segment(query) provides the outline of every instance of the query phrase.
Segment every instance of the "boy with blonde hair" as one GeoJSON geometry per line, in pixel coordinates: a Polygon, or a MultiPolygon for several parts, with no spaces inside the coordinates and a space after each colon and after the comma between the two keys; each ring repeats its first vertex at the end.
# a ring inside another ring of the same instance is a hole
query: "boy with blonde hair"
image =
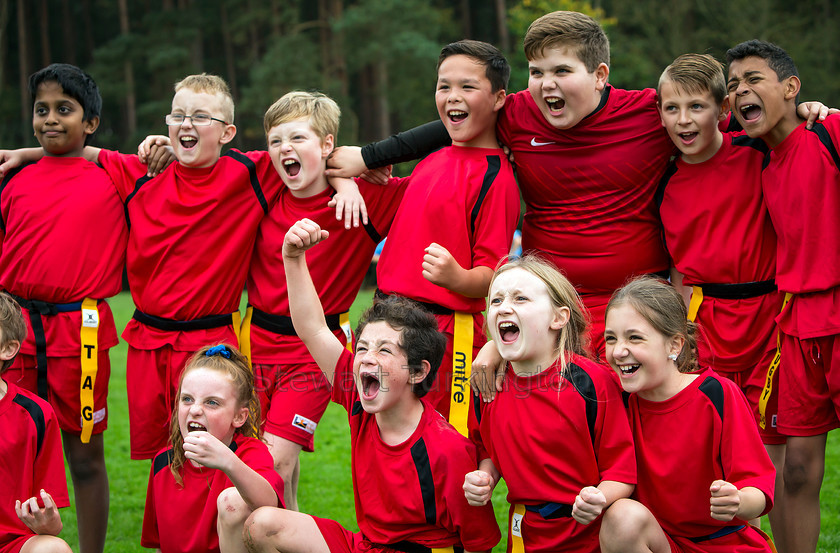
{"type": "Polygon", "coordinates": [[[282,244],[286,232],[298,219],[309,218],[331,233],[332,239],[309,255],[308,264],[331,330],[342,343],[350,343],[348,311],[361,285],[376,246],[388,232],[408,183],[382,187],[359,180],[358,185],[367,202],[368,223],[347,229],[327,204],[335,193],[324,175],[327,156],[332,152],[339,127],[340,109],[332,99],[320,93],[296,91],[284,95],[265,112],[264,123],[269,155],[285,186],[259,228],[247,280],[249,305],[241,334],[242,347],[252,362],[261,403],[266,439],[275,461],[275,468],[285,482],[284,494],[287,508],[297,510],[296,494],[300,467],[299,456],[301,450],[314,451],[314,432],[329,402],[329,386],[291,323],[288,292],[282,260],[282,244]]]}

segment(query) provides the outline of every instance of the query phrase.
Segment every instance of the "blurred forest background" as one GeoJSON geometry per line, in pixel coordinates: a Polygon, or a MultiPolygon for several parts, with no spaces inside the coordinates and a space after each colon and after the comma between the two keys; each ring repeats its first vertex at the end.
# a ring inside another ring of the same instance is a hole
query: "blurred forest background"
{"type": "Polygon", "coordinates": [[[678,55],[687,52],[708,52],[722,61],[727,48],[746,39],[761,38],[784,46],[796,60],[804,83],[802,99],[818,99],[831,106],[840,106],[840,40],[840,0],[542,0],[0,0],[0,147],[35,146],[31,125],[31,101],[27,89],[28,75],[52,61],[80,65],[98,81],[104,100],[102,122],[94,144],[130,152],[146,134],[166,134],[163,116],[169,112],[173,84],[187,74],[205,71],[226,77],[236,101],[236,122],[239,132],[233,145],[241,149],[263,148],[262,113],[276,98],[293,89],[322,90],[335,98],[343,109],[340,143],[363,143],[436,118],[433,97],[436,58],[443,44],[466,37],[492,42],[505,52],[514,68],[509,91],[527,87],[527,64],[521,49],[522,37],[530,21],[547,12],[559,9],[587,12],[602,22],[612,42],[611,83],[622,88],[654,87],[660,71],[678,55]]]}

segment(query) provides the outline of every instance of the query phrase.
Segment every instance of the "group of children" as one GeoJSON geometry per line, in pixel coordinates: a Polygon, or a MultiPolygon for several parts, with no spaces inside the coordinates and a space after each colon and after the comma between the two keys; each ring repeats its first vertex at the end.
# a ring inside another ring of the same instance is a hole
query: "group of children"
{"type": "Polygon", "coordinates": [[[10,295],[0,301],[0,351],[4,365],[0,417],[18,417],[22,442],[2,446],[29,451],[8,474],[16,483],[1,514],[0,551],[65,551],[57,508],[68,504],[57,438],[59,426],[76,492],[81,551],[103,551],[108,507],[102,436],[107,424],[108,350],[118,339],[106,298],[117,292],[123,262],[137,309],[126,330],[132,459],[152,459],[141,544],[164,551],[488,551],[501,539],[489,500],[500,477],[509,489],[508,551],[769,551],[770,543],[750,521],[769,511],[779,552],[815,550],[826,431],[838,426],[837,384],[840,262],[831,215],[840,210],[836,118],[812,108],[825,121],[806,127],[797,114],[799,81],[793,61],[775,45],[753,40],[728,51],[729,77],[710,55],[683,55],[665,70],[656,90],[624,91],[609,86],[609,41],[597,22],[577,12],[553,12],[534,21],[524,39],[530,74],[528,90],[506,95],[510,66],[493,46],[468,39],[445,46],[439,58],[435,96],[440,122],[362,149],[334,148],[340,111],[331,99],[316,93],[290,92],[267,110],[264,122],[267,152],[221,151],[235,136],[233,100],[222,78],[193,75],[176,84],[167,136],[149,137],[132,156],[86,146],[98,123],[101,100],[92,79],[73,66],[56,64],[32,75],[33,128],[42,148],[0,153],[0,285],[10,295]],[[313,451],[315,430],[330,398],[348,409],[358,534],[330,520],[295,512],[300,450],[313,451]],[[406,178],[387,178],[387,185],[326,179],[328,157],[342,176],[436,149],[406,178]],[[389,236],[379,261],[377,298],[351,337],[347,315],[375,246],[389,236]],[[540,253],[504,262],[519,215],[518,184],[524,198],[523,249],[540,253]],[[360,226],[342,222],[334,214],[361,194],[368,212],[360,226]],[[246,281],[250,305],[241,324],[237,304],[246,281]],[[470,370],[476,354],[474,383],[484,397],[471,403],[470,370]],[[500,146],[500,140],[514,153],[518,179],[500,146]]]}

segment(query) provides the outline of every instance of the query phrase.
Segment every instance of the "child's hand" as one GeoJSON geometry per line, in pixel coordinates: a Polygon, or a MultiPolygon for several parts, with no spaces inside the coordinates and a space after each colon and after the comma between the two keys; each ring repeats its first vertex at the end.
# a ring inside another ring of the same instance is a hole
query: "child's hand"
{"type": "Polygon", "coordinates": [[[148,160],[154,146],[171,146],[171,142],[167,136],[159,135],[149,135],[142,141],[138,147],[138,157],[141,162],[148,165],[148,160]]]}
{"type": "Polygon", "coordinates": [[[711,507],[711,517],[716,520],[727,522],[733,520],[738,513],[741,503],[740,491],[731,483],[721,480],[717,480],[712,483],[710,489],[711,497],[710,501],[711,507]]]}
{"type": "Polygon", "coordinates": [[[329,232],[321,229],[319,225],[310,219],[305,218],[296,222],[287,232],[285,236],[282,251],[283,258],[295,258],[300,256],[311,247],[328,238],[329,232]]]}
{"type": "Polygon", "coordinates": [[[51,496],[45,490],[41,489],[40,494],[44,507],[39,506],[37,497],[32,497],[23,501],[18,500],[15,504],[15,512],[19,519],[31,530],[36,534],[41,535],[50,535],[57,536],[63,527],[59,512],[51,496]]]}
{"type": "Polygon", "coordinates": [[[7,172],[22,165],[25,161],[23,154],[18,150],[0,150],[0,178],[4,177],[7,172]]]}
{"type": "Polygon", "coordinates": [[[214,436],[208,432],[204,431],[189,432],[184,438],[184,449],[186,459],[196,462],[206,467],[221,470],[227,473],[234,462],[238,459],[228,446],[227,446],[214,436]]]}
{"type": "Polygon", "coordinates": [[[472,364],[470,380],[471,387],[476,395],[480,393],[483,400],[488,403],[494,400],[497,391],[501,391],[502,389],[506,367],[506,362],[500,356],[494,343],[491,341],[484,345],[474,359],[472,364]]]}
{"type": "Polygon", "coordinates": [[[153,177],[161,173],[169,165],[176,160],[173,148],[170,146],[161,146],[156,144],[152,146],[150,154],[147,157],[147,174],[149,177],[153,177]]]}
{"type": "Polygon", "coordinates": [[[572,517],[578,522],[582,524],[587,525],[596,519],[603,511],[607,505],[607,501],[603,492],[596,487],[588,486],[582,489],[575,499],[572,511],[572,517]]]}
{"type": "Polygon", "coordinates": [[[371,183],[381,185],[387,185],[392,173],[392,165],[389,165],[374,169],[367,169],[360,174],[361,178],[371,183]]]}
{"type": "Polygon", "coordinates": [[[469,505],[476,506],[482,506],[488,503],[491,499],[493,490],[496,484],[493,480],[492,476],[486,472],[479,470],[475,470],[465,475],[465,481],[463,487],[464,493],[469,505]]]}
{"type": "Polygon", "coordinates": [[[806,120],[806,126],[809,130],[812,128],[815,121],[823,122],[829,114],[834,114],[840,112],[837,108],[830,108],[817,101],[812,101],[810,102],[802,102],[797,107],[797,113],[800,118],[806,120]]]}
{"type": "Polygon", "coordinates": [[[422,274],[424,278],[437,285],[450,289],[455,288],[455,283],[459,275],[463,270],[462,268],[447,249],[436,243],[431,243],[425,250],[422,266],[422,274]]]}
{"type": "Polygon", "coordinates": [[[361,218],[362,224],[367,224],[368,220],[366,206],[363,198],[356,183],[352,179],[336,178],[330,178],[330,184],[336,191],[332,198],[328,203],[328,207],[335,207],[337,220],[344,218],[345,228],[358,227],[361,218]]]}
{"type": "Polygon", "coordinates": [[[334,149],[327,159],[327,168],[326,173],[327,177],[342,177],[351,178],[361,175],[367,168],[361,153],[361,148],[357,146],[342,146],[334,149]]]}

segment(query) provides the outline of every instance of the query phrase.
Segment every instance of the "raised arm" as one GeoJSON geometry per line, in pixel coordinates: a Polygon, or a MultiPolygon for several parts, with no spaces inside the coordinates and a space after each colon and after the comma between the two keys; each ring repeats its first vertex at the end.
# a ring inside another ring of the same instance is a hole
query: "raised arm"
{"type": "Polygon", "coordinates": [[[311,278],[305,259],[305,251],[328,237],[328,232],[321,229],[315,222],[308,219],[302,219],[294,224],[286,234],[282,250],[287,284],[287,290],[292,321],[298,336],[304,343],[329,382],[333,382],[335,367],[344,347],[327,325],[321,303],[311,278]]]}

